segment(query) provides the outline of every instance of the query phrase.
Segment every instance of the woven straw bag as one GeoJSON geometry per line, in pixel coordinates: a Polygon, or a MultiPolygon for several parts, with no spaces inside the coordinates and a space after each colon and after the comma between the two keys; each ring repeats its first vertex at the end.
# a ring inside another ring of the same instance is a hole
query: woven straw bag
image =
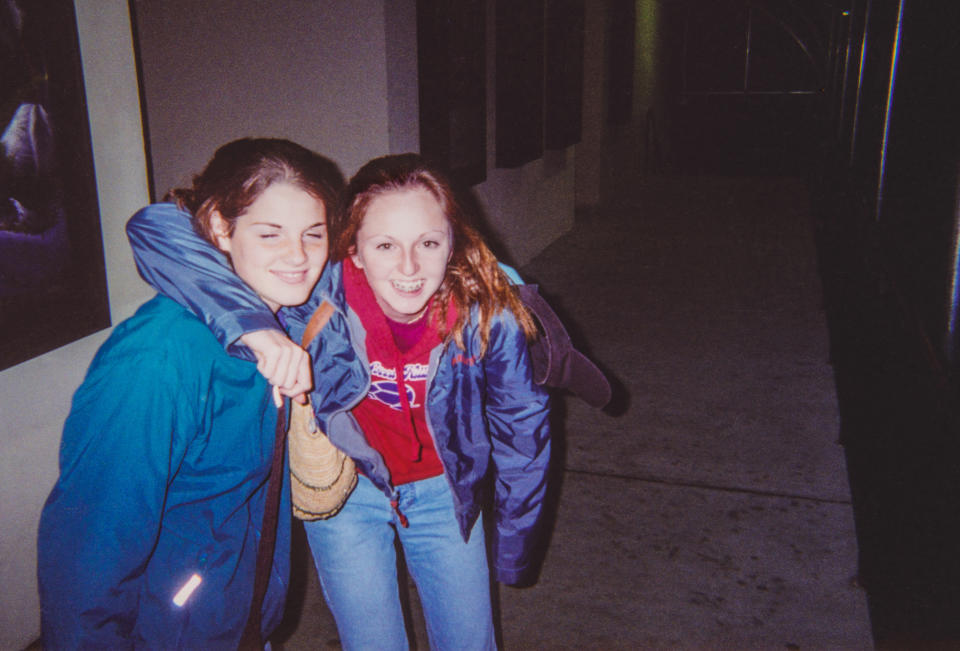
{"type": "MultiPolygon", "coordinates": [[[[353,459],[333,445],[318,425],[310,400],[305,405],[291,402],[290,424],[288,431],[288,447],[291,481],[291,493],[294,516],[302,520],[329,519],[340,511],[357,483],[357,472],[353,459]]],[[[333,312],[333,306],[325,301],[313,314],[304,334],[302,344],[304,348],[326,324],[333,312]]]]}

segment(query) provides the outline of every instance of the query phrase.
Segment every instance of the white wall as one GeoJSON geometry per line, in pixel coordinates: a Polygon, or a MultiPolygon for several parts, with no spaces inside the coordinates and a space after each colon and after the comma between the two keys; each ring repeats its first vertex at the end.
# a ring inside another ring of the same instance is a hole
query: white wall
{"type": "MultiPolygon", "coordinates": [[[[216,147],[239,136],[284,136],[323,153],[338,163],[347,177],[374,156],[419,149],[415,0],[329,0],[325,2],[241,0],[207,0],[202,4],[203,19],[199,21],[194,0],[135,0],[155,189],[158,197],[202,168],[216,147]]],[[[488,108],[489,179],[477,187],[477,195],[484,202],[490,223],[514,263],[523,264],[573,225],[574,201],[573,147],[553,157],[553,165],[537,161],[515,170],[494,170],[493,1],[488,6],[488,108]]]]}
{"type": "Polygon", "coordinates": [[[156,191],[159,199],[167,189],[188,182],[191,175],[201,170],[217,147],[240,136],[286,137],[331,157],[348,176],[369,159],[390,150],[384,0],[330,0],[325,2],[238,0],[134,0],[156,191]]]}
{"type": "Polygon", "coordinates": [[[474,188],[484,208],[487,221],[493,229],[508,261],[518,266],[525,264],[574,225],[575,170],[572,147],[555,152],[550,152],[543,158],[531,162],[517,169],[488,169],[488,179],[474,188]]]}
{"type": "Polygon", "coordinates": [[[419,152],[419,90],[417,82],[418,76],[416,0],[390,0],[386,6],[386,51],[385,55],[387,72],[389,124],[389,153],[419,152]]]}
{"type": "MultiPolygon", "coordinates": [[[[4,450],[0,458],[0,600],[0,649],[21,649],[39,637],[39,607],[36,582],[36,531],[41,507],[58,474],[57,457],[61,430],[72,396],[96,350],[108,333],[102,331],[42,356],[0,372],[0,438],[4,450]]],[[[146,171],[129,19],[126,0],[75,0],[97,177],[112,323],[124,319],[151,293],[137,276],[123,230],[127,218],[147,201],[146,171]]]]}

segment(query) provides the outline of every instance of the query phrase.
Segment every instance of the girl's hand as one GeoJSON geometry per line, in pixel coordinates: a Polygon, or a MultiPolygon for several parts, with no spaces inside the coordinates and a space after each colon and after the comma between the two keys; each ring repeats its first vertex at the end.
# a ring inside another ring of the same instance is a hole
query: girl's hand
{"type": "Polygon", "coordinates": [[[253,352],[257,360],[257,370],[283,395],[288,396],[302,404],[306,402],[306,394],[312,387],[311,361],[307,352],[278,330],[265,329],[251,332],[241,336],[240,341],[253,352]]]}

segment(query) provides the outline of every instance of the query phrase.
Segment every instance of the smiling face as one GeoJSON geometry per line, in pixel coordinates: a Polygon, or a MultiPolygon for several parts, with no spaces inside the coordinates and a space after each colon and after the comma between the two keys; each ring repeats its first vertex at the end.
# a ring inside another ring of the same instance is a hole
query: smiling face
{"type": "Polygon", "coordinates": [[[283,182],[271,185],[235,220],[232,234],[226,221],[218,213],[212,216],[218,247],[230,257],[234,270],[264,301],[275,312],[282,306],[299,305],[306,301],[318,279],[328,256],[326,213],[323,203],[310,194],[296,186],[283,182]]]}
{"type": "Polygon", "coordinates": [[[363,271],[380,307],[388,318],[400,322],[413,322],[424,313],[429,300],[442,284],[452,249],[452,235],[449,223],[439,203],[430,192],[422,188],[414,187],[386,192],[375,197],[368,205],[356,237],[356,248],[351,257],[355,265],[363,271]]]}

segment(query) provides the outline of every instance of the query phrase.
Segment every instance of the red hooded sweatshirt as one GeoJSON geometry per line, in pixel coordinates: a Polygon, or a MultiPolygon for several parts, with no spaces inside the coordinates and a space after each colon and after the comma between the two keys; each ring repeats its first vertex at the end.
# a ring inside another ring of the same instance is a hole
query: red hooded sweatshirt
{"type": "Polygon", "coordinates": [[[366,348],[371,376],[371,386],[367,395],[352,411],[368,441],[383,457],[394,486],[440,475],[443,469],[425,421],[425,400],[430,351],[442,342],[427,313],[411,325],[391,321],[383,313],[362,271],[349,258],[343,262],[345,292],[348,305],[357,313],[366,331],[366,348]]]}

